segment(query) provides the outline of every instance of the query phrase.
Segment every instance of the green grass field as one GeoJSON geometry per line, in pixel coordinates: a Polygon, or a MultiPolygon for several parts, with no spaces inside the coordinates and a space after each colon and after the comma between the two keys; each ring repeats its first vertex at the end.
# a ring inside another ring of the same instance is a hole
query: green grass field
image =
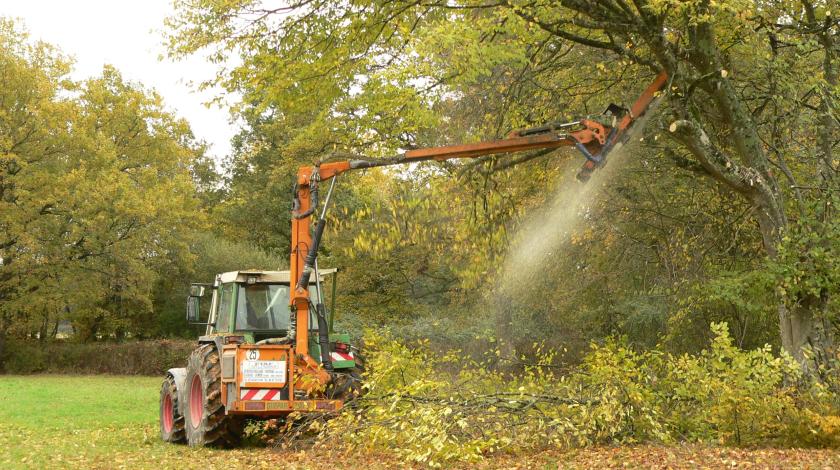
{"type": "Polygon", "coordinates": [[[160,379],[145,377],[61,376],[0,376],[0,447],[0,463],[4,468],[91,467],[107,468],[122,467],[156,467],[179,460],[188,455],[192,458],[207,459],[207,451],[192,450],[182,446],[168,446],[159,441],[157,425],[157,398],[160,379]]]}
{"type": "MultiPolygon", "coordinates": [[[[327,452],[310,453],[283,451],[262,447],[248,447],[232,450],[198,449],[164,443],[159,439],[158,406],[160,378],[146,377],[41,375],[37,376],[0,376],[0,468],[38,469],[43,468],[161,469],[272,468],[323,468],[331,462],[327,452]]],[[[351,456],[344,461],[356,464],[348,468],[388,468],[399,464],[386,458],[364,463],[366,456],[351,456]]]]}
{"type": "MultiPolygon", "coordinates": [[[[234,450],[193,449],[186,446],[165,444],[159,440],[158,421],[158,389],[161,379],[145,377],[82,376],[0,376],[0,469],[78,468],[113,469],[153,469],[318,468],[376,469],[403,468],[405,464],[388,455],[372,455],[361,451],[348,454],[329,446],[298,452],[261,447],[247,447],[234,450]]],[[[528,455],[498,455],[478,463],[456,465],[471,470],[486,468],[526,469],[591,468],[808,468],[820,469],[840,467],[840,453],[828,450],[767,449],[753,450],[696,446],[654,446],[601,447],[563,452],[558,450],[528,455]]]]}

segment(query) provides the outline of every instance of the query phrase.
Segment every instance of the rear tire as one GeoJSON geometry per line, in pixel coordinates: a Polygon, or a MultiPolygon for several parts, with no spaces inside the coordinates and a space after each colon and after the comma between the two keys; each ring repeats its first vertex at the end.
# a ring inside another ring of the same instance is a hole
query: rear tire
{"type": "Polygon", "coordinates": [[[243,420],[238,417],[226,415],[224,405],[221,400],[221,370],[219,358],[219,354],[214,345],[208,344],[201,346],[192,353],[189,359],[185,384],[186,389],[185,424],[186,437],[190,446],[234,447],[240,443],[243,427],[243,420]]]}
{"type": "Polygon", "coordinates": [[[186,443],[185,426],[184,416],[179,411],[178,394],[177,385],[173,376],[168,374],[162,384],[160,394],[160,427],[161,437],[163,441],[171,443],[186,443]]]}
{"type": "Polygon", "coordinates": [[[352,401],[363,393],[363,385],[362,375],[365,370],[365,357],[357,352],[355,354],[355,367],[339,372],[333,373],[333,380],[328,386],[326,393],[328,398],[342,400],[345,404],[352,401]]]}

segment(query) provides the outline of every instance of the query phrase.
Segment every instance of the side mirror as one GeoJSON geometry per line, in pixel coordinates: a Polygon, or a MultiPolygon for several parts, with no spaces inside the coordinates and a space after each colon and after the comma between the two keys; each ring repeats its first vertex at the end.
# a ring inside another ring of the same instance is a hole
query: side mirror
{"type": "Polygon", "coordinates": [[[186,311],[186,318],[188,323],[199,323],[199,297],[190,295],[187,300],[186,311]]]}
{"type": "Polygon", "coordinates": [[[203,297],[205,292],[205,287],[204,285],[196,284],[191,284],[190,289],[189,296],[191,297],[200,298],[198,297],[203,297]]]}

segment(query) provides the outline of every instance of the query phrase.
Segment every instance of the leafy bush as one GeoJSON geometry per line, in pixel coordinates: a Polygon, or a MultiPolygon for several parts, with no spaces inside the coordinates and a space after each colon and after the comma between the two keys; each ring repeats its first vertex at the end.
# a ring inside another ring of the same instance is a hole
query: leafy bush
{"type": "Polygon", "coordinates": [[[666,383],[672,394],[665,400],[671,410],[669,420],[674,432],[692,439],[717,440],[723,443],[740,445],[764,442],[785,435],[787,424],[784,413],[795,406],[796,389],[786,384],[798,379],[798,367],[789,356],[775,357],[768,346],[750,351],[742,351],[735,346],[725,324],[711,324],[714,337],[710,348],[695,356],[685,355],[671,358],[666,383]]]}
{"type": "Polygon", "coordinates": [[[615,342],[609,342],[603,347],[594,347],[585,359],[582,369],[573,375],[571,380],[581,384],[581,389],[589,391],[591,405],[583,410],[580,423],[587,423],[588,428],[578,425],[578,433],[583,430],[581,442],[585,444],[607,442],[633,442],[654,440],[665,441],[669,440],[658,405],[660,401],[657,387],[660,376],[662,356],[654,352],[637,353],[615,342]]]}
{"type": "Polygon", "coordinates": [[[532,451],[554,447],[569,447],[611,443],[698,441],[735,445],[778,444],[834,446],[840,444],[840,420],[831,387],[804,383],[791,358],[775,356],[768,347],[743,352],[734,345],[725,324],[713,324],[711,347],[696,355],[677,356],[657,351],[637,352],[615,340],[593,348],[578,369],[561,374],[552,351],[538,351],[536,358],[514,375],[491,368],[498,351],[491,351],[483,362],[470,360],[460,350],[442,354],[431,353],[428,340],[408,346],[390,337],[367,333],[369,372],[366,377],[366,393],[333,420],[308,422],[309,430],[320,431],[321,442],[343,442],[351,448],[396,453],[409,462],[438,466],[450,461],[475,461],[490,453],[532,451]]]}

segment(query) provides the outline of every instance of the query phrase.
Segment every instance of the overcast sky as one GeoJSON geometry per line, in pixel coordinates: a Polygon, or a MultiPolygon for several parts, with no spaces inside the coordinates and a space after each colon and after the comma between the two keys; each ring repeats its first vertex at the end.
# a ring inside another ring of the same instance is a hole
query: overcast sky
{"type": "Polygon", "coordinates": [[[64,53],[73,56],[76,62],[73,78],[83,79],[100,73],[104,64],[113,64],[129,80],[138,81],[162,95],[168,108],[189,121],[197,137],[211,144],[210,154],[218,160],[230,152],[230,139],[236,131],[235,125],[230,124],[227,111],[213,107],[208,109],[202,104],[212,98],[212,93],[196,93],[189,85],[189,81],[198,81],[212,77],[215,66],[196,57],[180,62],[158,61],[158,56],[164,52],[160,31],[163,27],[163,19],[172,12],[171,0],[148,0],[142,1],[108,0],[3,0],[0,4],[0,16],[19,18],[34,39],[41,39],[59,47],[64,53]]]}

